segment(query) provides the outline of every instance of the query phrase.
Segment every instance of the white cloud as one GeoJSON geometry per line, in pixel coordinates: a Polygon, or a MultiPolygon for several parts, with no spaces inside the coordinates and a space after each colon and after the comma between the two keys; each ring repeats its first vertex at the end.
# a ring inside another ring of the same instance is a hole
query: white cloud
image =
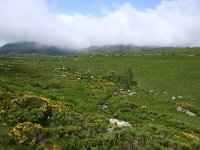
{"type": "Polygon", "coordinates": [[[0,44],[4,41],[10,42],[17,41],[33,41],[62,47],[79,48],[84,48],[93,45],[118,44],[148,45],[157,46],[200,46],[200,32],[199,28],[200,24],[200,0],[178,0],[164,1],[155,8],[157,9],[149,9],[145,11],[140,11],[135,8],[129,3],[125,3],[118,7],[117,6],[115,11],[106,11],[105,17],[86,16],[82,14],[56,14],[51,11],[49,6],[45,0],[0,0],[0,44]]]}

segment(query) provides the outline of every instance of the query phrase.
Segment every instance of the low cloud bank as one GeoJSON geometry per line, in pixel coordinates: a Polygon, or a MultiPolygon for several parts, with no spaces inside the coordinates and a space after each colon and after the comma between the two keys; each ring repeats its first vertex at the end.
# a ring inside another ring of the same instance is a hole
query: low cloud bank
{"type": "Polygon", "coordinates": [[[107,11],[104,17],[87,16],[79,13],[73,14],[54,13],[54,12],[50,10],[50,7],[46,0],[0,0],[0,45],[6,42],[25,41],[33,41],[49,45],[58,46],[64,48],[75,48],[73,49],[85,48],[93,45],[122,44],[130,44],[140,46],[146,45],[153,46],[200,46],[200,0],[173,0],[169,1],[165,0],[160,3],[155,9],[148,9],[145,11],[141,11],[135,8],[134,6],[127,2],[117,8],[113,11],[107,11]]]}

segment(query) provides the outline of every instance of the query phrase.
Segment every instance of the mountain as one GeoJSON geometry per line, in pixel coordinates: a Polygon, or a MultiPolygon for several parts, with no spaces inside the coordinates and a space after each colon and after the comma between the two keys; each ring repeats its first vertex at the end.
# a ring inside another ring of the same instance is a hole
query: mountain
{"type": "Polygon", "coordinates": [[[84,50],[87,52],[96,53],[106,53],[121,52],[126,52],[137,51],[152,50],[157,50],[168,49],[172,49],[172,47],[163,47],[147,46],[139,46],[127,45],[123,45],[119,44],[121,45],[113,45],[97,46],[92,46],[84,50]]]}
{"type": "Polygon", "coordinates": [[[161,50],[163,49],[168,50],[173,48],[171,47],[160,47],[146,46],[142,46],[124,45],[121,44],[117,45],[112,45],[96,46],[92,46],[88,48],[84,49],[81,49],[80,51],[75,50],[71,49],[64,49],[53,46],[49,46],[40,44],[35,42],[17,42],[13,43],[9,43],[4,45],[5,46],[0,47],[0,55],[8,55],[27,54],[33,54],[52,55],[72,55],[79,54],[79,52],[81,51],[81,53],[104,53],[123,52],[141,51],[146,50],[161,50]]]}
{"type": "Polygon", "coordinates": [[[9,55],[26,54],[34,54],[51,55],[72,55],[77,53],[78,52],[71,49],[64,49],[52,46],[48,46],[44,45],[34,42],[16,42],[14,43],[10,43],[3,45],[5,46],[0,47],[0,55],[9,55]]]}
{"type": "Polygon", "coordinates": [[[90,52],[101,53],[105,53],[120,52],[127,52],[133,50],[140,50],[140,48],[138,47],[134,47],[131,45],[106,45],[104,46],[92,46],[86,49],[86,51],[90,52]]]}

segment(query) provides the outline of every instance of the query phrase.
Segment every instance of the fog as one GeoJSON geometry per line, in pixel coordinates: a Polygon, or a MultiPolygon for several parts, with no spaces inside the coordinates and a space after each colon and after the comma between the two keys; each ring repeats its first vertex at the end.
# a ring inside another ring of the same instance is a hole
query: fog
{"type": "Polygon", "coordinates": [[[130,44],[140,46],[146,45],[151,46],[200,46],[200,0],[177,0],[163,1],[153,9],[148,9],[144,11],[140,11],[131,4],[127,2],[121,5],[116,6],[114,11],[107,10],[100,18],[93,15],[85,15],[78,12],[74,14],[55,13],[48,4],[46,0],[0,0],[0,44],[19,41],[35,41],[44,44],[56,46],[64,48],[71,48],[76,49],[85,48],[93,45],[130,44]]]}

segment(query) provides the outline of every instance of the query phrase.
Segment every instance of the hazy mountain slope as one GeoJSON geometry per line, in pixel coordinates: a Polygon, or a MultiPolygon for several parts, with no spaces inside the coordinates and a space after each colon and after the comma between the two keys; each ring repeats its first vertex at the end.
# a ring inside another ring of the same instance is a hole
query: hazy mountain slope
{"type": "Polygon", "coordinates": [[[128,52],[135,51],[150,50],[160,50],[164,49],[167,50],[173,48],[171,47],[162,47],[146,46],[141,46],[125,45],[120,44],[118,45],[112,45],[96,46],[92,46],[86,49],[87,52],[98,53],[105,53],[120,52],[128,52]]]}
{"type": "Polygon", "coordinates": [[[63,49],[52,46],[47,46],[43,45],[33,42],[18,42],[14,43],[10,43],[3,45],[5,46],[0,47],[0,54],[3,55],[9,55],[26,54],[37,54],[54,55],[71,55],[77,53],[77,52],[70,49],[63,49]]]}

